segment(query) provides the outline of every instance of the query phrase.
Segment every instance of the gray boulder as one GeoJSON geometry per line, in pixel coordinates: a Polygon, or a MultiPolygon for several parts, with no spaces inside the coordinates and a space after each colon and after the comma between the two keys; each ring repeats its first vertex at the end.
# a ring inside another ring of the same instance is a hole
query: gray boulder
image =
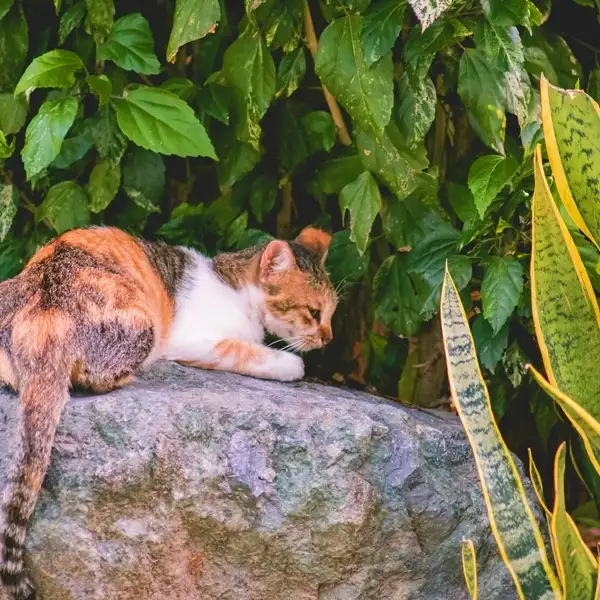
{"type": "MultiPolygon", "coordinates": [[[[308,383],[280,384],[222,373],[199,371],[163,362],[130,387],[104,396],[74,396],[63,416],[49,470],[28,541],[31,567],[44,600],[467,600],[460,559],[461,538],[473,539],[478,555],[481,595],[488,600],[511,600],[516,597],[510,577],[498,555],[489,527],[471,452],[458,420],[446,413],[409,409],[365,394],[308,383]]],[[[17,397],[6,392],[0,394],[0,485],[4,484],[15,436],[17,397]]]]}

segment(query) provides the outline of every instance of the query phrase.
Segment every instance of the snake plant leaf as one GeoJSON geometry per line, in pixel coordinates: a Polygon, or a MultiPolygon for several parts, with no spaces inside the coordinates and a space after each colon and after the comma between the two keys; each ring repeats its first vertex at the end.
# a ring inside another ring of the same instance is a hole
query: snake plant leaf
{"type": "Polygon", "coordinates": [[[472,447],[491,526],[501,554],[513,578],[520,598],[530,600],[562,598],[559,586],[548,559],[541,534],[526,497],[523,485],[513,459],[500,434],[493,415],[489,395],[476,356],[475,346],[458,292],[447,269],[442,290],[441,312],[442,330],[451,392],[456,407],[472,447]]]}
{"type": "Polygon", "coordinates": [[[534,169],[535,187],[532,206],[532,245],[531,268],[532,310],[537,340],[540,348],[549,382],[577,403],[595,419],[600,418],[600,376],[597,370],[597,359],[600,354],[600,312],[591,283],[576,247],[554,201],[543,172],[541,150],[538,145],[534,153],[534,169]]]}
{"type": "Polygon", "coordinates": [[[463,538],[461,546],[461,552],[463,571],[465,581],[469,594],[470,600],[478,600],[478,590],[477,567],[475,548],[472,540],[463,538]]]}
{"type": "Polygon", "coordinates": [[[551,384],[537,371],[529,365],[527,367],[531,372],[537,382],[540,386],[561,408],[570,420],[582,439],[586,451],[596,471],[600,474],[600,423],[582,407],[572,399],[551,384]]]}
{"type": "Polygon", "coordinates": [[[581,90],[567,90],[551,85],[542,75],[540,84],[543,128],[548,155],[559,194],[570,216],[580,229],[600,248],[600,107],[590,96],[581,90]]]}
{"type": "Polygon", "coordinates": [[[596,588],[594,596],[594,600],[600,600],[600,563],[599,561],[597,576],[596,588]]]}
{"type": "Polygon", "coordinates": [[[547,517],[550,518],[552,514],[546,504],[544,496],[543,482],[540,474],[532,454],[531,449],[528,449],[529,472],[531,483],[539,503],[542,507],[547,517]]]}
{"type": "MultiPolygon", "coordinates": [[[[532,454],[531,449],[528,449],[529,473],[531,483],[539,503],[543,509],[547,519],[548,526],[550,526],[552,514],[546,503],[544,495],[543,482],[540,474],[532,454]]],[[[554,562],[557,571],[556,557],[557,557],[554,538],[550,535],[550,540],[554,562]]]]}
{"type": "Polygon", "coordinates": [[[570,600],[588,600],[593,597],[598,566],[595,558],[584,542],[573,520],[566,511],[564,483],[565,468],[566,444],[562,443],[559,447],[555,456],[554,473],[555,495],[554,508],[551,521],[551,534],[554,540],[554,550],[556,554],[558,571],[564,596],[570,600]]]}

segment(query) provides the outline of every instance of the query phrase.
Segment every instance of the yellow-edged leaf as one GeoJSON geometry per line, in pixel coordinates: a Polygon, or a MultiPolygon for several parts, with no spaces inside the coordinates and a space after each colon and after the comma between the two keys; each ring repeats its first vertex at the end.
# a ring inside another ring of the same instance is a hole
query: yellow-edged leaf
{"type": "Polygon", "coordinates": [[[600,375],[597,368],[597,362],[600,355],[600,311],[588,275],[571,236],[555,204],[543,171],[541,149],[537,146],[534,153],[535,188],[532,207],[532,245],[531,268],[532,311],[537,340],[541,351],[547,376],[551,384],[568,396],[594,418],[600,418],[600,375]]]}
{"type": "MultiPolygon", "coordinates": [[[[532,457],[531,449],[528,449],[529,471],[531,483],[539,503],[542,507],[546,515],[547,520],[549,527],[551,522],[552,514],[545,501],[544,495],[542,478],[532,457]]],[[[553,553],[555,567],[557,566],[556,561],[556,553],[554,544],[555,544],[553,537],[550,535],[550,540],[553,553]]]]}
{"type": "Polygon", "coordinates": [[[465,313],[457,290],[447,269],[442,290],[441,314],[443,338],[451,391],[458,412],[472,447],[491,525],[501,554],[514,580],[520,598],[529,600],[562,598],[560,588],[549,562],[539,528],[533,515],[514,461],[501,436],[494,418],[488,392],[476,356],[476,351],[465,313]]]}
{"type": "Polygon", "coordinates": [[[582,439],[587,453],[595,469],[600,475],[600,423],[591,415],[571,398],[552,385],[536,370],[529,365],[528,368],[531,372],[539,385],[543,388],[545,392],[555,400],[572,423],[582,439]]]}
{"type": "Polygon", "coordinates": [[[551,523],[551,534],[553,538],[558,569],[564,596],[569,600],[588,600],[592,598],[595,590],[596,577],[598,565],[596,560],[583,541],[575,523],[566,511],[564,484],[566,444],[562,443],[558,449],[555,458],[554,470],[555,500],[551,523]]]}
{"type": "Polygon", "coordinates": [[[478,590],[477,567],[475,548],[472,540],[468,539],[462,539],[461,552],[463,571],[465,581],[469,594],[471,600],[478,600],[478,590]]]}
{"type": "Polygon", "coordinates": [[[544,495],[542,478],[532,456],[531,449],[528,449],[529,471],[530,479],[539,503],[548,517],[550,517],[551,513],[545,502],[544,495]]]}
{"type": "Polygon", "coordinates": [[[600,234],[600,109],[597,103],[582,90],[567,90],[551,85],[542,75],[540,84],[543,128],[548,155],[559,194],[570,216],[577,225],[599,248],[600,234]]]}
{"type": "Polygon", "coordinates": [[[600,600],[600,560],[598,563],[598,568],[596,576],[596,588],[594,598],[594,600],[600,600]]]}

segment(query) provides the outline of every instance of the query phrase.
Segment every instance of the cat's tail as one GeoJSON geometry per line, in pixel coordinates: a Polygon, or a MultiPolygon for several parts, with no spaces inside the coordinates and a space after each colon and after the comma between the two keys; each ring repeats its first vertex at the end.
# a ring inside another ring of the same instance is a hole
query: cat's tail
{"type": "MultiPolygon", "coordinates": [[[[20,405],[19,444],[8,485],[5,491],[0,516],[0,579],[15,600],[34,600],[36,596],[34,584],[26,572],[24,562],[24,547],[28,522],[34,510],[43,480],[47,471],[56,430],[62,411],[69,396],[70,375],[64,361],[55,355],[54,360],[43,360],[43,371],[37,372],[25,370],[20,373],[19,381],[20,393],[20,405]]],[[[30,362],[29,369],[34,366],[30,362]]]]}

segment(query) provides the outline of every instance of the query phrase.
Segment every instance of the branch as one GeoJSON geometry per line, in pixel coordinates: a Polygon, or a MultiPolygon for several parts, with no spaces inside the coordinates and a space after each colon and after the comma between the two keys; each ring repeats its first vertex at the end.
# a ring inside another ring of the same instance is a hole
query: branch
{"type": "MultiPolygon", "coordinates": [[[[338,137],[343,145],[350,146],[352,141],[339,106],[337,102],[325,85],[322,85],[324,96],[335,124],[338,131],[338,137]]],[[[306,36],[306,44],[314,61],[316,57],[318,47],[318,43],[309,5],[308,0],[304,0],[304,21],[306,36]]]]}

